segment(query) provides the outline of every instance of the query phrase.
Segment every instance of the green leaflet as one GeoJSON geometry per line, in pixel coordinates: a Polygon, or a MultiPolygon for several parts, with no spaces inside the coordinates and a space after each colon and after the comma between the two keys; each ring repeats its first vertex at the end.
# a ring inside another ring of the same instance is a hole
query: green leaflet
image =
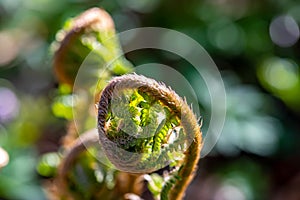
{"type": "MultiPolygon", "coordinates": [[[[119,147],[127,151],[135,153],[142,153],[139,164],[139,167],[148,166],[154,166],[159,162],[165,163],[169,161],[171,153],[177,150],[175,146],[168,143],[170,142],[169,137],[174,133],[174,128],[179,126],[180,121],[170,109],[161,102],[150,95],[138,89],[127,90],[114,94],[109,106],[109,108],[106,120],[106,127],[107,137],[119,147]]],[[[175,144],[179,138],[179,136],[171,142],[175,144]]]]}

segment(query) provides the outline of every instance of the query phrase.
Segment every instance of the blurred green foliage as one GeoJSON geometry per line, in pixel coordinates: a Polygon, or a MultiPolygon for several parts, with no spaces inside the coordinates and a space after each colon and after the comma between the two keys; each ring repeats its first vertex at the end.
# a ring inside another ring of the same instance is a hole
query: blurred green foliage
{"type": "MultiPolygon", "coordinates": [[[[299,125],[300,115],[299,31],[300,17],[300,2],[295,1],[267,0],[263,1],[237,0],[186,1],[174,0],[126,0],[65,0],[61,1],[37,0],[22,1],[18,0],[0,0],[0,89],[0,146],[8,153],[10,161],[7,166],[0,169],[0,199],[47,199],[42,186],[45,178],[54,174],[59,155],[51,153],[59,151],[60,139],[66,132],[66,119],[72,119],[72,114],[69,106],[71,88],[58,86],[52,70],[52,58],[49,52],[50,46],[55,39],[57,31],[61,28],[66,20],[93,6],[102,7],[112,15],[118,32],[137,27],[152,26],[169,28],[182,32],[196,40],[205,48],[212,57],[220,70],[226,86],[227,98],[227,117],[222,135],[213,151],[200,162],[199,174],[187,194],[187,199],[233,199],[227,193],[235,194],[237,199],[274,199],[298,197],[300,183],[295,180],[300,177],[300,129],[299,125]],[[42,161],[38,165],[38,158],[44,154],[42,161]],[[283,21],[276,21],[280,16],[284,16],[283,21]],[[206,184],[211,190],[204,191],[206,184]]],[[[204,118],[204,131],[210,115],[210,104],[205,104],[207,97],[200,91],[205,87],[199,78],[194,76],[190,65],[182,59],[164,52],[145,50],[127,54],[128,59],[137,65],[154,61],[168,65],[181,72],[190,80],[201,102],[201,113],[204,118]]],[[[161,182],[154,175],[150,190],[155,193],[161,182]]]]}

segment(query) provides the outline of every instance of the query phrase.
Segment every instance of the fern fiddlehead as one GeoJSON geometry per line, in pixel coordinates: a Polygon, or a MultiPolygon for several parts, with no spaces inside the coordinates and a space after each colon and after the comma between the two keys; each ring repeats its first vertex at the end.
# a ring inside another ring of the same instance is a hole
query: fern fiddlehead
{"type": "MultiPolygon", "coordinates": [[[[54,71],[59,82],[73,86],[78,71],[83,61],[92,51],[97,55],[96,60],[100,67],[113,60],[122,52],[118,41],[115,35],[114,23],[110,15],[105,10],[98,8],[91,8],[78,16],[67,21],[66,22],[62,30],[59,31],[57,35],[57,41],[53,43],[52,48],[55,53],[54,58],[54,71]],[[96,48],[97,46],[101,46],[101,48],[96,48]]],[[[131,71],[131,65],[127,60],[122,57],[120,57],[113,62],[108,69],[109,72],[114,75],[120,75],[131,71]]]]}
{"type": "Polygon", "coordinates": [[[118,169],[130,172],[151,173],[164,164],[171,159],[170,152],[185,150],[185,157],[181,162],[178,170],[175,176],[180,178],[172,179],[165,184],[162,193],[162,199],[182,199],[185,190],[193,177],[199,157],[201,145],[201,136],[200,127],[195,116],[187,103],[172,90],[164,85],[146,77],[133,74],[113,78],[102,92],[98,107],[98,128],[99,138],[109,159],[118,169]],[[173,140],[170,145],[167,136],[173,133],[175,127],[179,129],[178,137],[173,140]],[[186,150],[180,147],[191,144],[186,150]],[[144,128],[148,122],[150,127],[144,128]]]}

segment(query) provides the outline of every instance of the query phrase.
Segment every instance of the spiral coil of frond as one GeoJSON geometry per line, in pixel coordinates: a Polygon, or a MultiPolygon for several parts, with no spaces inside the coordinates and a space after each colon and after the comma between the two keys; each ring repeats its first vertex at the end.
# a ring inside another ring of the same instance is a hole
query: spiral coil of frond
{"type": "Polygon", "coordinates": [[[112,79],[102,92],[98,107],[98,127],[99,139],[109,159],[118,169],[129,172],[136,173],[150,173],[165,166],[172,159],[174,159],[174,152],[181,152],[186,155],[177,174],[181,179],[175,179],[170,183],[166,183],[167,189],[165,187],[164,191],[176,188],[177,197],[186,186],[184,185],[189,183],[193,175],[199,157],[201,144],[201,136],[200,127],[194,114],[185,101],[177,95],[174,91],[163,84],[149,78],[134,74],[129,74],[112,79]],[[181,185],[175,183],[180,181],[181,185]],[[175,129],[178,129],[176,133],[175,129]]]}

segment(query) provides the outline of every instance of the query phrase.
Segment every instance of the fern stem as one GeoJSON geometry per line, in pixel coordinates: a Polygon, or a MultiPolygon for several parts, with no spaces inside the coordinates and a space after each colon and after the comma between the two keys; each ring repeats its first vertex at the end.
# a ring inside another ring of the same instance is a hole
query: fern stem
{"type": "Polygon", "coordinates": [[[62,188],[65,188],[67,184],[68,178],[68,174],[76,159],[81,153],[86,151],[86,149],[97,144],[98,144],[99,141],[98,136],[95,130],[89,130],[81,135],[73,144],[67,152],[58,169],[58,176],[59,183],[62,188]]]}

